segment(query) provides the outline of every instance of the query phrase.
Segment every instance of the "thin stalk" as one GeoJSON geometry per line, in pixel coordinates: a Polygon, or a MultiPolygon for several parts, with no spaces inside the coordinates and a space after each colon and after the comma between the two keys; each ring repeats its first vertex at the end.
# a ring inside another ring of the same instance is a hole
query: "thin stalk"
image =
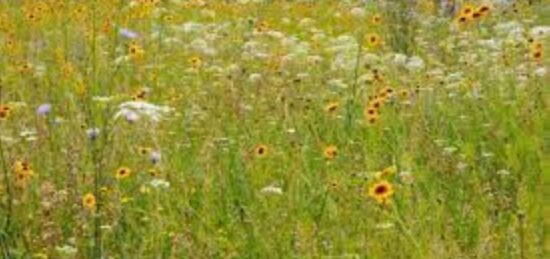
{"type": "MultiPolygon", "coordinates": [[[[10,251],[8,242],[14,238],[10,238],[11,219],[13,212],[13,195],[9,175],[9,168],[6,160],[4,154],[4,148],[3,143],[0,137],[0,161],[2,164],[2,168],[7,198],[6,215],[4,225],[2,228],[3,232],[0,235],[2,247],[3,254],[5,258],[12,258],[10,251]]],[[[0,85],[0,101],[2,98],[2,88],[0,85]]]]}

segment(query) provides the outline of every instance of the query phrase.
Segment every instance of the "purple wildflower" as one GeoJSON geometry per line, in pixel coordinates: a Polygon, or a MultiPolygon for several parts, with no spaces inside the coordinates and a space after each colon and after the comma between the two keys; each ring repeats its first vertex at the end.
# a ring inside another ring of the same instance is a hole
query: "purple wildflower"
{"type": "Polygon", "coordinates": [[[139,34],[133,31],[126,28],[120,28],[119,31],[120,35],[126,38],[131,39],[135,39],[139,37],[139,34]]]}
{"type": "Polygon", "coordinates": [[[99,128],[89,128],[91,129],[87,129],[86,132],[87,135],[90,140],[94,140],[99,136],[100,130],[99,128]]]}
{"type": "Polygon", "coordinates": [[[161,155],[160,151],[155,150],[155,151],[152,152],[150,156],[150,159],[153,164],[155,164],[159,163],[161,159],[161,155]]]}
{"type": "Polygon", "coordinates": [[[45,116],[49,113],[51,112],[51,104],[49,103],[44,103],[38,107],[36,111],[37,115],[41,116],[45,116]]]}

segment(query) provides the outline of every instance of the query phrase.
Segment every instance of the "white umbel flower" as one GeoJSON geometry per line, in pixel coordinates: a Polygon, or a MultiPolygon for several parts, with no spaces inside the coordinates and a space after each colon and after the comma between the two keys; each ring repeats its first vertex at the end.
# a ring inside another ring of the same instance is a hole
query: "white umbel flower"
{"type": "Polygon", "coordinates": [[[161,106],[142,101],[128,101],[130,102],[125,102],[119,105],[119,111],[115,114],[114,118],[117,119],[123,117],[130,122],[134,122],[138,120],[142,117],[146,117],[155,122],[159,121],[166,115],[170,113],[173,109],[167,106],[161,106]]]}

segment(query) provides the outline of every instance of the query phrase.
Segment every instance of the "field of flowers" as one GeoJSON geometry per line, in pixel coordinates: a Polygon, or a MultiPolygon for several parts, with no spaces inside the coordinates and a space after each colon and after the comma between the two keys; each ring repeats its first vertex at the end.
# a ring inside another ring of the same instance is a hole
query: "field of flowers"
{"type": "Polygon", "coordinates": [[[550,227],[550,209],[547,202],[550,161],[548,135],[548,60],[543,52],[550,39],[550,6],[546,1],[480,0],[397,0],[393,1],[357,0],[233,0],[1,0],[0,13],[0,258],[499,258],[543,258],[550,244],[543,236],[550,227]]]}

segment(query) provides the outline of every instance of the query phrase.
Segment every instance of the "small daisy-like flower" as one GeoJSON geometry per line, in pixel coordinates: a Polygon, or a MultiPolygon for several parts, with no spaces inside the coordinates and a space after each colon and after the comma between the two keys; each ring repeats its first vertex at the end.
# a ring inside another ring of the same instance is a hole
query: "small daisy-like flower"
{"type": "Polygon", "coordinates": [[[141,101],[145,100],[148,94],[148,89],[144,89],[146,88],[136,91],[132,96],[132,100],[135,101],[141,101]]]}
{"type": "Polygon", "coordinates": [[[94,210],[96,206],[96,197],[91,193],[86,193],[82,198],[82,203],[83,207],[89,210],[94,210]]]}
{"type": "Polygon", "coordinates": [[[267,155],[268,153],[268,149],[266,145],[261,144],[257,146],[256,146],[254,150],[255,155],[258,157],[263,157],[267,155]]]}
{"type": "Polygon", "coordinates": [[[22,62],[18,67],[18,71],[23,74],[26,73],[28,73],[32,71],[33,67],[31,63],[27,62],[22,62]]]}
{"type": "Polygon", "coordinates": [[[480,17],[482,17],[486,15],[491,11],[491,7],[490,6],[486,4],[481,4],[476,10],[474,14],[476,13],[479,14],[480,17]]]}
{"type": "Polygon", "coordinates": [[[365,36],[365,39],[368,47],[373,48],[374,48],[380,45],[381,43],[381,39],[379,35],[375,33],[370,33],[365,36]]]}
{"type": "Polygon", "coordinates": [[[329,112],[327,113],[332,113],[336,111],[340,107],[340,103],[338,102],[331,102],[325,106],[325,111],[329,112]]]}
{"type": "Polygon", "coordinates": [[[330,145],[325,148],[323,153],[325,157],[326,158],[330,160],[336,158],[338,151],[337,147],[334,145],[330,145]]]}
{"type": "Polygon", "coordinates": [[[380,25],[382,21],[382,17],[378,14],[374,14],[371,19],[371,23],[374,25],[380,25]]]}
{"type": "Polygon", "coordinates": [[[410,95],[409,91],[407,90],[401,90],[399,93],[400,98],[404,100],[408,99],[410,95]]]}
{"type": "Polygon", "coordinates": [[[378,110],[372,106],[370,105],[369,105],[365,107],[364,113],[365,117],[367,117],[374,116],[378,114],[378,110]]]}
{"type": "Polygon", "coordinates": [[[135,60],[139,60],[143,58],[145,53],[144,49],[137,43],[135,42],[133,42],[128,45],[128,53],[131,58],[135,60]]]}
{"type": "Polygon", "coordinates": [[[22,188],[26,186],[30,181],[31,180],[33,175],[34,175],[34,172],[31,167],[30,163],[29,163],[25,161],[19,161],[19,160],[15,162],[13,166],[13,170],[15,174],[15,185],[18,187],[22,188]]]}
{"type": "Polygon", "coordinates": [[[262,22],[257,23],[255,27],[255,32],[260,33],[266,32],[269,28],[270,27],[268,22],[264,21],[260,21],[262,22]]]}
{"type": "Polygon", "coordinates": [[[0,121],[5,120],[10,117],[12,109],[10,106],[6,105],[0,105],[0,121]]]}
{"type": "Polygon", "coordinates": [[[192,68],[197,69],[201,68],[203,64],[203,63],[202,59],[198,56],[194,56],[189,59],[189,63],[191,64],[192,68]]]}
{"type": "Polygon", "coordinates": [[[152,177],[159,177],[161,174],[161,170],[158,168],[152,168],[148,170],[149,175],[152,177]]]}
{"type": "Polygon", "coordinates": [[[149,155],[152,151],[152,148],[148,147],[139,147],[138,149],[138,153],[143,156],[149,155]]]}
{"type": "Polygon", "coordinates": [[[378,113],[375,113],[371,115],[367,115],[366,118],[367,122],[371,125],[377,124],[375,123],[378,121],[379,117],[378,113]]]}
{"type": "Polygon", "coordinates": [[[460,15],[465,16],[469,16],[471,17],[474,12],[475,8],[474,6],[469,4],[465,4],[461,9],[460,12],[459,10],[460,15]]]}
{"type": "Polygon", "coordinates": [[[387,204],[387,203],[393,194],[394,192],[392,184],[387,181],[383,180],[378,182],[377,182],[370,186],[368,190],[368,195],[375,200],[380,204],[387,204]]]}
{"type": "Polygon", "coordinates": [[[17,172],[28,171],[32,171],[30,163],[25,161],[18,160],[14,162],[13,169],[17,174],[17,172]]]}
{"type": "Polygon", "coordinates": [[[131,175],[131,170],[129,168],[125,167],[119,167],[121,168],[117,169],[115,176],[116,179],[121,180],[127,178],[131,175]]]}

